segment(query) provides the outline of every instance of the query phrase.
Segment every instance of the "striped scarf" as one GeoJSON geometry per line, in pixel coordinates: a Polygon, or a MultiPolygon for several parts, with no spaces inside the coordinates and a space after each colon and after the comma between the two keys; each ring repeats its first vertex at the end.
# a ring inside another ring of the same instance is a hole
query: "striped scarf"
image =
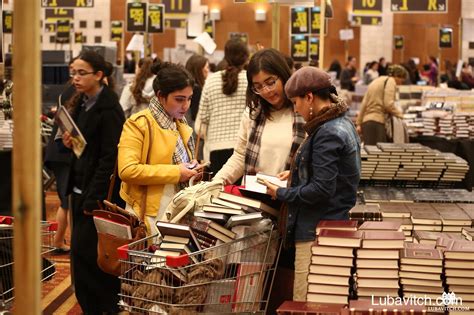
{"type": "MultiPolygon", "coordinates": [[[[253,124],[251,128],[245,156],[245,174],[257,174],[256,167],[258,160],[261,143],[261,138],[266,120],[263,114],[260,113],[253,122],[253,124]]],[[[298,114],[293,111],[293,141],[291,146],[290,153],[285,165],[285,170],[289,170],[294,156],[301,143],[305,140],[305,132],[303,128],[305,123],[303,118],[298,114]]]]}

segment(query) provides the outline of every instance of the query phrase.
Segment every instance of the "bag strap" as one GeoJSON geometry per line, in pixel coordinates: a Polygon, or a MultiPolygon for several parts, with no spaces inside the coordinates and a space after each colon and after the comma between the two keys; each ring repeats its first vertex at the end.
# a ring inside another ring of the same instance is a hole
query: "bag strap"
{"type": "Polygon", "coordinates": [[[109,186],[107,195],[106,200],[110,202],[112,202],[112,197],[113,191],[115,184],[116,178],[118,174],[118,156],[115,162],[114,169],[114,170],[110,178],[109,186]]]}
{"type": "Polygon", "coordinates": [[[196,132],[197,136],[195,147],[194,157],[199,163],[199,149],[201,138],[200,134],[202,126],[202,123],[201,123],[198,130],[200,131],[197,134],[196,132]]]}

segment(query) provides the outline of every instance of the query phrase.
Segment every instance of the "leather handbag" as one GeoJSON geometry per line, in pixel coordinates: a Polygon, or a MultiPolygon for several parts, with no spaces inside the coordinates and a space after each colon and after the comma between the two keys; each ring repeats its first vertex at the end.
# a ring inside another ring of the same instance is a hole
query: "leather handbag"
{"type": "MultiPolygon", "coordinates": [[[[108,192],[107,199],[103,201],[103,208],[91,211],[93,216],[103,218],[111,221],[129,226],[131,231],[132,239],[125,239],[117,237],[113,235],[98,232],[97,259],[97,264],[102,271],[117,276],[121,276],[121,266],[118,254],[117,248],[122,246],[147,237],[147,229],[144,220],[146,206],[147,192],[147,186],[142,186],[143,190],[140,207],[140,217],[108,201],[111,200],[116,177],[118,173],[118,165],[116,161],[113,175],[111,177],[108,192]]],[[[146,119],[150,136],[150,150],[152,141],[152,132],[150,123],[146,119]]],[[[146,164],[149,164],[150,151],[149,151],[146,158],[146,164]]]]}

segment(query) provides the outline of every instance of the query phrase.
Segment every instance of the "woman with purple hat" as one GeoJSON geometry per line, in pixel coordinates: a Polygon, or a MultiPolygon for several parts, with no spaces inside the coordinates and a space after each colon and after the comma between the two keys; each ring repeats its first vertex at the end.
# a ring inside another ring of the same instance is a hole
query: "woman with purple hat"
{"type": "Polygon", "coordinates": [[[293,299],[297,301],[306,301],[307,279],[311,257],[311,247],[316,237],[315,231],[319,220],[349,220],[349,210],[356,204],[356,194],[360,176],[360,141],[354,125],[345,115],[348,108],[345,102],[339,97],[327,73],[317,68],[311,67],[303,67],[292,75],[285,85],[285,91],[288,98],[293,102],[295,111],[303,117],[306,122],[304,128],[308,136],[298,150],[291,166],[291,172],[288,188],[281,188],[266,181],[267,191],[272,197],[287,203],[288,209],[286,227],[286,238],[295,242],[296,251],[295,264],[295,275],[293,299]]]}

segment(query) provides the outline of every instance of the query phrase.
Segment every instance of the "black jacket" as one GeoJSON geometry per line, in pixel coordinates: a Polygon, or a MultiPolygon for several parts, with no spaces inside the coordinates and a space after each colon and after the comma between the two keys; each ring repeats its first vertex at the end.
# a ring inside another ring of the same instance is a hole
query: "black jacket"
{"type": "MultiPolygon", "coordinates": [[[[94,106],[89,110],[87,120],[84,127],[81,131],[87,142],[85,149],[81,157],[81,165],[84,165],[82,177],[82,208],[85,210],[92,210],[97,209],[97,201],[103,201],[107,196],[108,188],[111,174],[113,173],[117,155],[117,148],[125,118],[124,114],[116,94],[105,85],[94,106]]],[[[72,114],[72,118],[76,121],[80,106],[76,106],[72,114]]],[[[73,176],[69,175],[68,193],[72,192],[73,184],[72,180],[73,176]]],[[[77,161],[76,155],[72,155],[73,163],[77,161]]],[[[70,168],[71,173],[74,166],[70,168]]]]}

